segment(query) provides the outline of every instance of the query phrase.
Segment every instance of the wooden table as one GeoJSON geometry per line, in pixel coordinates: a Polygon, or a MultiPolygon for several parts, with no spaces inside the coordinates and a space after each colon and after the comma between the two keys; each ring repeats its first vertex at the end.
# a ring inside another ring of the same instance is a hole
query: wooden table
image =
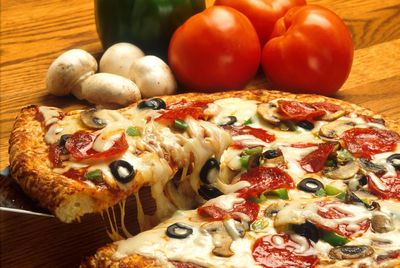
{"type": "MultiPolygon", "coordinates": [[[[48,67],[53,60],[64,51],[74,48],[82,48],[99,57],[102,49],[96,33],[92,0],[1,0],[1,58],[0,145],[0,169],[8,165],[8,140],[15,116],[23,106],[31,104],[49,105],[72,109],[86,104],[73,98],[59,98],[51,96],[46,92],[44,78],[48,67]]],[[[311,0],[308,2],[322,5],[331,9],[344,19],[352,33],[356,50],[353,67],[349,78],[336,97],[359,104],[390,117],[400,120],[400,0],[311,0]]],[[[86,254],[88,248],[93,251],[96,243],[86,241],[86,251],[82,251],[64,234],[49,236],[46,241],[56,240],[59,245],[50,253],[65,251],[58,259],[66,266],[77,264],[81,254],[86,254]]],[[[3,229],[18,234],[18,229],[35,228],[26,222],[22,225],[13,225],[19,220],[15,215],[6,217],[3,213],[1,222],[3,229]]],[[[39,258],[28,260],[22,255],[14,256],[14,261],[1,264],[11,267],[34,266],[45,263],[39,258]]],[[[26,239],[15,239],[20,243],[26,243],[24,250],[37,249],[43,241],[26,237],[26,239]]],[[[78,231],[80,226],[76,224],[70,227],[62,225],[57,230],[66,230],[71,227],[78,231]]],[[[266,87],[265,80],[258,80],[252,84],[261,87],[266,87]]],[[[9,245],[1,244],[3,260],[9,245]]],[[[50,262],[46,263],[51,267],[59,266],[50,262]]],[[[51,225],[60,225],[54,219],[51,225]]],[[[41,228],[35,225],[36,230],[41,228]]],[[[42,230],[41,235],[46,232],[42,230]]]]}

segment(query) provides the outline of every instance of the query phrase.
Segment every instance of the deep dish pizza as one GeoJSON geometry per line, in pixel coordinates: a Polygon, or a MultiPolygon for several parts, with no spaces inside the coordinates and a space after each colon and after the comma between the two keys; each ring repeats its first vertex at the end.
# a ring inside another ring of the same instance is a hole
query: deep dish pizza
{"type": "Polygon", "coordinates": [[[187,94],[150,99],[121,110],[92,109],[65,113],[55,108],[34,106],[24,109],[18,118],[10,142],[11,171],[14,177],[28,194],[54,213],[61,221],[70,222],[87,213],[99,212],[124,200],[144,186],[150,186],[152,195],[156,203],[156,213],[151,217],[139,213],[139,221],[144,228],[163,220],[159,225],[134,237],[104,247],[83,263],[83,267],[313,267],[394,267],[400,265],[400,140],[398,125],[357,106],[325,97],[257,90],[220,93],[207,95],[187,94]]]}

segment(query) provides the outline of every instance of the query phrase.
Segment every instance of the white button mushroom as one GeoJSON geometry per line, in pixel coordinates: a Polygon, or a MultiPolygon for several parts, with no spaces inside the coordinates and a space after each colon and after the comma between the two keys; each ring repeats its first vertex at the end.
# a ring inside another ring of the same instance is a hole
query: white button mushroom
{"type": "Polygon", "coordinates": [[[130,68],[133,62],[140,58],[145,56],[142,50],[132,44],[128,43],[117,43],[107,49],[100,60],[99,68],[100,72],[109,73],[120,75],[129,78],[129,74],[130,68]]]}
{"type": "Polygon", "coordinates": [[[46,82],[47,90],[52,94],[58,96],[64,96],[70,94],[72,91],[79,99],[80,87],[80,83],[89,76],[93,74],[97,71],[97,64],[96,60],[92,55],[81,49],[72,49],[59,56],[50,66],[47,73],[46,82]]]}
{"type": "Polygon", "coordinates": [[[168,95],[172,94],[176,92],[177,86],[175,79],[168,65],[163,61],[159,58],[154,56],[145,56],[135,61],[132,65],[130,71],[130,79],[136,83],[140,90],[142,96],[147,98],[162,95],[168,95]]]}
{"type": "Polygon", "coordinates": [[[115,105],[122,106],[126,106],[137,101],[141,99],[140,91],[136,85],[130,80],[121,76],[107,73],[98,73],[89,77],[83,81],[81,86],[82,90],[82,97],[91,103],[110,107],[114,107],[115,105]]]}

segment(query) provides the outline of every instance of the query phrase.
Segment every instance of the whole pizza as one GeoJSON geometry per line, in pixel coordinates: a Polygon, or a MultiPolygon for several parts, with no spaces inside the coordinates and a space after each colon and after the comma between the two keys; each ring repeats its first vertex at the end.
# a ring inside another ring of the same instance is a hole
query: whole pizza
{"type": "MultiPolygon", "coordinates": [[[[16,122],[10,141],[10,159],[12,175],[26,193],[65,222],[77,221],[84,214],[101,212],[117,204],[123,205],[128,196],[137,195],[141,188],[148,187],[156,205],[153,215],[145,215],[138,197],[138,220],[143,230],[154,227],[135,236],[112,243],[98,250],[96,254],[82,261],[81,267],[175,267],[179,268],[226,267],[400,267],[400,144],[399,125],[358,106],[334,99],[313,95],[298,95],[274,91],[254,90],[206,94],[186,94],[148,99],[121,110],[91,109],[64,113],[58,108],[31,106],[23,109],[16,122]]],[[[110,234],[116,240],[130,235],[123,226],[115,226],[110,234]]]]}

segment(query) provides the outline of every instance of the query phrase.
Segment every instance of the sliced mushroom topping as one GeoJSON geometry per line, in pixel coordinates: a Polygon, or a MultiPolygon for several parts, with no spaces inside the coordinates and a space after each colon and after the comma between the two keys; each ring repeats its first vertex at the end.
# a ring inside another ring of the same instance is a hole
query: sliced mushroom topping
{"type": "Polygon", "coordinates": [[[276,216],[276,215],[280,210],[284,208],[285,204],[285,202],[281,200],[277,200],[277,202],[275,202],[269,206],[264,210],[264,215],[267,217],[271,217],[276,216]]]}
{"type": "Polygon", "coordinates": [[[262,154],[260,153],[256,153],[251,155],[250,156],[248,160],[248,162],[247,169],[249,170],[256,167],[260,166],[261,162],[262,154]]]}
{"type": "Polygon", "coordinates": [[[348,130],[356,126],[356,123],[353,122],[348,120],[336,120],[338,121],[333,121],[329,123],[324,125],[320,128],[319,135],[322,138],[334,139],[338,139],[341,134],[347,130],[348,130]]]}
{"type": "Polygon", "coordinates": [[[393,166],[396,170],[400,170],[400,154],[398,153],[392,155],[387,158],[387,162],[393,166]]]}
{"type": "Polygon", "coordinates": [[[270,123],[274,125],[278,125],[280,122],[280,117],[277,110],[278,110],[278,108],[276,104],[272,103],[261,103],[263,104],[259,104],[257,108],[257,113],[265,120],[270,123]]]}
{"type": "Polygon", "coordinates": [[[214,247],[212,251],[213,254],[220,257],[231,257],[234,253],[230,248],[231,245],[233,241],[232,237],[230,236],[225,227],[222,221],[215,221],[213,222],[206,223],[202,225],[201,224],[200,230],[203,232],[208,233],[212,236],[214,247]]]}
{"type": "Polygon", "coordinates": [[[382,165],[379,165],[372,162],[364,158],[360,158],[359,161],[360,164],[363,171],[370,172],[380,175],[378,174],[383,174],[387,172],[386,168],[382,165]]]}
{"type": "Polygon", "coordinates": [[[80,118],[83,123],[88,127],[94,129],[100,129],[104,128],[107,124],[107,122],[105,120],[98,116],[98,112],[100,111],[95,108],[90,108],[92,109],[85,110],[80,113],[80,118]]]}
{"type": "Polygon", "coordinates": [[[338,111],[337,111],[333,113],[326,113],[322,118],[321,116],[321,120],[328,121],[332,121],[337,119],[343,116],[347,113],[345,110],[340,110],[338,111]]]}
{"type": "Polygon", "coordinates": [[[382,213],[375,213],[372,218],[371,221],[371,226],[373,231],[377,233],[385,233],[394,230],[394,226],[391,218],[388,216],[382,213]]]}
{"type": "Polygon", "coordinates": [[[359,170],[359,166],[357,162],[355,161],[351,161],[344,165],[340,165],[336,167],[326,167],[323,172],[326,177],[336,180],[344,180],[349,179],[355,176],[359,170]]]}
{"type": "Polygon", "coordinates": [[[246,232],[245,228],[242,223],[239,222],[234,220],[235,219],[227,219],[229,220],[224,220],[223,223],[225,227],[226,230],[233,240],[235,240],[239,238],[243,238],[244,237],[246,232]]]}
{"type": "Polygon", "coordinates": [[[348,246],[342,246],[336,247],[330,250],[329,255],[330,258],[339,260],[348,259],[357,259],[364,258],[370,256],[374,253],[374,251],[371,246],[363,245],[350,245],[348,246]]]}

